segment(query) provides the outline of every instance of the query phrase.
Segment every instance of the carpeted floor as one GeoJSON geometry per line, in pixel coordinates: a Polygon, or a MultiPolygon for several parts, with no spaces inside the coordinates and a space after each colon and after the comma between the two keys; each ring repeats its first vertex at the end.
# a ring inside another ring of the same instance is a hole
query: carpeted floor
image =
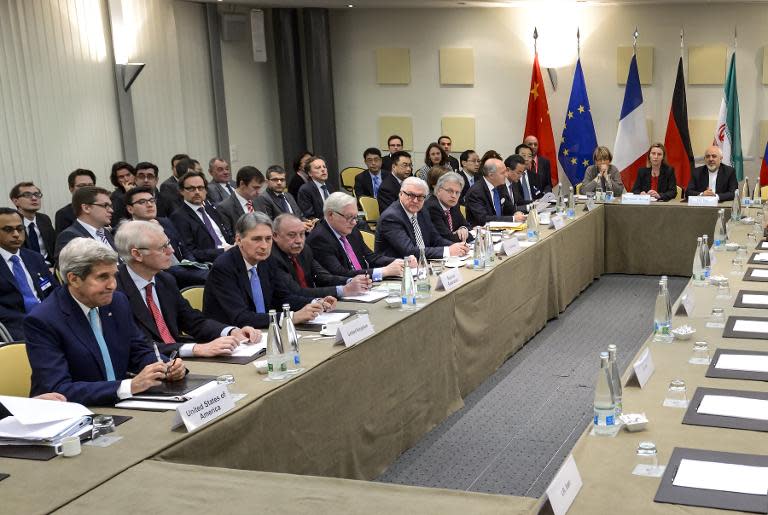
{"type": "MultiPolygon", "coordinates": [[[[558,319],[553,320],[495,373],[465,399],[465,407],[422,438],[418,444],[401,455],[377,481],[411,485],[533,497],[540,497],[592,417],[593,388],[599,366],[599,354],[611,343],[617,344],[619,363],[622,373],[652,330],[654,305],[660,278],[647,276],[605,275],[595,282],[573,302],[558,319]]],[[[670,277],[669,286],[673,301],[680,294],[688,278],[670,277]]]]}

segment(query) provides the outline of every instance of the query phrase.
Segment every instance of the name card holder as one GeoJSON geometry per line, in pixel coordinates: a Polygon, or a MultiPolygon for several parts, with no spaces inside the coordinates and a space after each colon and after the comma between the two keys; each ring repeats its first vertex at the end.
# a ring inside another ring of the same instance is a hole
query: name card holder
{"type": "Polygon", "coordinates": [[[552,481],[546,491],[547,500],[554,515],[565,515],[572,504],[583,485],[583,483],[574,459],[573,455],[569,455],[552,481]]]}
{"type": "Polygon", "coordinates": [[[446,270],[440,274],[437,279],[436,290],[440,291],[444,290],[449,291],[459,286],[463,282],[463,278],[457,267],[456,268],[446,270]]]}
{"type": "Polygon", "coordinates": [[[655,368],[649,348],[646,347],[640,357],[633,364],[633,371],[627,382],[627,386],[632,385],[636,385],[643,388],[655,370],[655,368]]]}
{"type": "Polygon", "coordinates": [[[650,205],[651,201],[651,196],[648,194],[638,194],[626,193],[621,196],[621,205],[650,205]]]}
{"type": "Polygon", "coordinates": [[[375,330],[370,320],[368,315],[361,314],[353,321],[340,325],[337,330],[335,344],[339,344],[343,343],[347,348],[355,345],[364,339],[374,334],[375,330]]]}
{"type": "Polygon", "coordinates": [[[565,225],[565,222],[562,216],[558,215],[555,215],[551,217],[551,226],[556,230],[562,229],[565,225]]]}
{"type": "Polygon", "coordinates": [[[234,408],[234,400],[229,392],[226,384],[221,384],[199,396],[189,400],[176,407],[176,412],[171,430],[184,424],[188,432],[192,432],[218,418],[229,411],[234,408]]]}
{"type": "Polygon", "coordinates": [[[522,250],[519,240],[514,236],[508,239],[502,240],[502,247],[507,257],[514,255],[522,250]]]}
{"type": "Polygon", "coordinates": [[[718,204],[718,197],[712,196],[688,196],[688,206],[707,206],[716,207],[718,204]]]}

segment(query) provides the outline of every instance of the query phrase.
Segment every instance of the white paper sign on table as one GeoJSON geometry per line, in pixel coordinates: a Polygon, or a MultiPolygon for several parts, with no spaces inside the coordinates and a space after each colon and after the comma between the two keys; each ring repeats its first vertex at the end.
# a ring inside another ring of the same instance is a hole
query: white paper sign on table
{"type": "Polygon", "coordinates": [[[768,321],[742,320],[740,319],[735,322],[733,329],[735,331],[743,332],[760,333],[768,333],[768,321]]]}
{"type": "Polygon", "coordinates": [[[647,194],[638,194],[626,193],[621,196],[621,204],[628,205],[649,205],[651,201],[651,196],[647,194]]]}
{"type": "Polygon", "coordinates": [[[682,459],[674,478],[673,485],[683,487],[732,492],[764,496],[768,490],[768,467],[759,467],[726,463],[702,461],[698,460],[682,459]]]}
{"type": "Polygon", "coordinates": [[[697,413],[711,415],[761,420],[768,420],[768,400],[724,395],[704,395],[697,409],[697,413]]]}
{"type": "Polygon", "coordinates": [[[640,387],[643,388],[654,371],[655,368],[649,348],[646,348],[638,359],[638,360],[633,363],[633,374],[636,378],[640,387]]]}
{"type": "Polygon", "coordinates": [[[339,326],[336,335],[336,343],[344,343],[345,347],[350,347],[355,345],[364,339],[374,334],[375,330],[370,320],[368,315],[360,314],[355,320],[339,326]]]}
{"type": "Polygon", "coordinates": [[[753,269],[750,275],[750,277],[757,278],[768,278],[768,269],[753,269]]]}
{"type": "Polygon", "coordinates": [[[688,196],[688,206],[718,206],[718,198],[714,196],[703,196],[700,195],[696,196],[688,196]]]}
{"type": "Polygon", "coordinates": [[[683,294],[681,298],[681,303],[684,308],[686,313],[689,317],[693,316],[695,302],[694,301],[694,297],[692,293],[688,292],[683,294]]]}
{"type": "Polygon", "coordinates": [[[746,304],[763,305],[768,305],[768,295],[752,294],[744,294],[742,297],[742,302],[746,304]]]}
{"type": "Polygon", "coordinates": [[[761,242],[758,248],[766,250],[768,250],[768,242],[764,242],[766,241],[762,242],[761,242]]]}
{"type": "Polygon", "coordinates": [[[768,356],[764,355],[744,354],[733,354],[721,353],[715,366],[718,369],[724,369],[754,372],[764,372],[768,373],[768,356]]]}
{"type": "Polygon", "coordinates": [[[573,455],[569,455],[547,489],[546,494],[551,505],[554,515],[565,515],[582,487],[583,483],[574,459],[573,455]]]}
{"type": "Polygon", "coordinates": [[[218,418],[227,412],[234,408],[234,400],[230,394],[226,384],[220,384],[208,391],[203,395],[191,399],[181,404],[176,407],[176,413],[172,428],[178,427],[183,423],[189,432],[191,432],[208,423],[218,418]]]}
{"type": "Polygon", "coordinates": [[[442,290],[449,291],[457,287],[463,282],[463,278],[458,269],[454,268],[455,269],[447,269],[438,276],[436,290],[442,290]]]}
{"type": "Polygon", "coordinates": [[[565,221],[562,216],[558,215],[555,215],[551,217],[552,228],[553,226],[554,230],[557,230],[562,229],[565,225],[565,221]]]}
{"type": "Polygon", "coordinates": [[[512,237],[502,241],[502,247],[506,255],[507,256],[511,256],[522,250],[520,242],[516,237],[512,237]]]}

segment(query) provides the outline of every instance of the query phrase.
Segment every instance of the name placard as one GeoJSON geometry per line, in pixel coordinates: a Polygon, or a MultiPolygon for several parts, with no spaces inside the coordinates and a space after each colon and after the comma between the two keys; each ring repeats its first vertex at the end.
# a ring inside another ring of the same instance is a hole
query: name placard
{"type": "Polygon", "coordinates": [[[688,206],[718,206],[718,197],[712,196],[688,196],[688,206]]]}
{"type": "Polygon", "coordinates": [[[634,382],[642,388],[644,387],[648,380],[655,370],[655,366],[653,362],[650,351],[646,346],[646,348],[641,355],[638,360],[633,363],[633,373],[627,384],[634,382]]]}
{"type": "Polygon", "coordinates": [[[540,225],[549,226],[551,225],[551,221],[550,216],[552,215],[548,212],[543,212],[539,213],[539,221],[540,225]]]}
{"type": "Polygon", "coordinates": [[[508,257],[513,255],[519,252],[522,248],[519,241],[516,237],[513,237],[508,239],[502,240],[502,247],[505,253],[508,257]]]}
{"type": "Polygon", "coordinates": [[[437,281],[436,290],[442,290],[449,291],[457,287],[463,282],[463,278],[458,269],[456,268],[446,270],[439,275],[437,281]]]}
{"type": "Polygon", "coordinates": [[[562,229],[565,225],[565,222],[562,216],[558,215],[555,215],[551,217],[551,221],[552,227],[556,230],[562,229]]]}
{"type": "Polygon", "coordinates": [[[569,455],[547,489],[546,494],[554,514],[557,515],[565,515],[579,492],[583,484],[573,456],[569,455]]]}
{"type": "Polygon", "coordinates": [[[234,408],[234,400],[229,392],[226,384],[221,384],[199,396],[185,402],[177,407],[172,428],[178,427],[183,423],[188,431],[191,432],[214,420],[234,408]]]}
{"type": "Polygon", "coordinates": [[[336,343],[343,343],[347,348],[355,345],[364,339],[374,334],[375,330],[370,320],[368,315],[363,314],[358,316],[355,320],[344,324],[339,327],[336,334],[336,343]]]}
{"type": "Polygon", "coordinates": [[[626,193],[621,196],[621,204],[632,205],[650,205],[651,201],[651,196],[647,194],[636,194],[626,193]]]}

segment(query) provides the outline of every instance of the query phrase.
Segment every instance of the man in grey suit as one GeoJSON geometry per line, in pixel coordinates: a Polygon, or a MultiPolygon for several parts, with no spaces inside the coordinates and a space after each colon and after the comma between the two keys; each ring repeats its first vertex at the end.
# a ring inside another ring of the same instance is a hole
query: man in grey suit
{"type": "Polygon", "coordinates": [[[273,220],[281,214],[285,213],[292,214],[302,219],[308,231],[314,227],[314,223],[305,219],[302,212],[293,196],[287,191],[286,180],[286,172],[280,165],[273,165],[268,168],[266,172],[266,179],[267,183],[266,190],[254,201],[254,209],[265,213],[273,220]]]}
{"type": "Polygon", "coordinates": [[[214,157],[209,162],[209,172],[211,180],[207,187],[208,191],[207,199],[215,205],[217,205],[232,195],[236,186],[231,177],[230,165],[226,159],[219,157],[214,157]]]}
{"type": "Polygon", "coordinates": [[[243,214],[255,211],[254,203],[255,199],[259,197],[264,181],[264,175],[256,168],[252,166],[244,166],[237,171],[236,181],[237,187],[231,195],[217,206],[219,213],[234,233],[234,227],[237,221],[243,214]]]}

